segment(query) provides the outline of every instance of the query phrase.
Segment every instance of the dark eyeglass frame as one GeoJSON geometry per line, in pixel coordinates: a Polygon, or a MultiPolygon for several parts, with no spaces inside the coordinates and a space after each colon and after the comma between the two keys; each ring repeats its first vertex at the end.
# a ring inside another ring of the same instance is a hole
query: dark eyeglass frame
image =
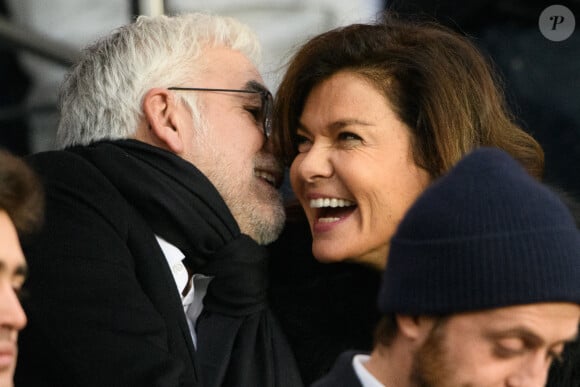
{"type": "Polygon", "coordinates": [[[168,90],[185,91],[199,91],[222,92],[238,93],[255,94],[259,94],[261,99],[261,106],[263,118],[262,121],[262,129],[267,140],[270,136],[272,131],[272,121],[273,99],[272,94],[267,90],[258,90],[236,89],[212,88],[183,87],[168,87],[168,90]]]}

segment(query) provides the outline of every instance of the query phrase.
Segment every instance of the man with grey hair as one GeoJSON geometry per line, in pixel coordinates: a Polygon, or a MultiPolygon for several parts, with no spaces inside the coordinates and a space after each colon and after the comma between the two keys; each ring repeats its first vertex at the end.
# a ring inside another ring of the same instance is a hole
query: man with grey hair
{"type": "Polygon", "coordinates": [[[45,230],[25,245],[31,274],[26,286],[32,295],[25,305],[30,327],[22,337],[21,359],[15,377],[19,386],[296,386],[301,384],[292,354],[266,303],[266,254],[263,246],[277,238],[286,220],[278,188],[284,173],[268,144],[272,98],[256,68],[260,49],[254,33],[234,19],[199,13],[176,16],[142,17],[88,47],[66,77],[60,95],[59,150],[32,155],[29,161],[46,183],[47,207],[45,230]]]}

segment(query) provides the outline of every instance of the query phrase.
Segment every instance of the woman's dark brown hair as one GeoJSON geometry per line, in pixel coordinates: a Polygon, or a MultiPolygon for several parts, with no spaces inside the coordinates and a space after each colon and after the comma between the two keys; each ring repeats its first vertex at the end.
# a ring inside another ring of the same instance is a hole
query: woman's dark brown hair
{"type": "Polygon", "coordinates": [[[502,148],[519,161],[534,177],[541,178],[544,167],[544,156],[540,145],[515,123],[515,119],[509,111],[499,81],[490,64],[469,39],[432,21],[404,20],[387,11],[380,22],[372,24],[355,24],[325,32],[306,42],[292,58],[277,93],[274,111],[274,126],[273,141],[275,150],[289,166],[296,154],[295,133],[307,97],[313,88],[340,71],[349,71],[362,77],[382,93],[401,121],[409,127],[412,133],[412,150],[415,162],[434,178],[446,172],[467,153],[480,146],[492,146],[502,148]]]}
{"type": "Polygon", "coordinates": [[[21,159],[5,150],[0,149],[0,211],[5,211],[10,218],[19,234],[31,231],[40,226],[44,205],[43,192],[41,184],[37,176],[27,164],[21,159]]]}

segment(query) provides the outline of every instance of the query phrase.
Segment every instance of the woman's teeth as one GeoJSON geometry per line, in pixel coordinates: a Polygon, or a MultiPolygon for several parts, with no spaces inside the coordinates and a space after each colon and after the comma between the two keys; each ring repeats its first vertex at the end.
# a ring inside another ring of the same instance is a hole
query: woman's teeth
{"type": "Polygon", "coordinates": [[[343,207],[347,207],[355,205],[355,203],[351,201],[343,199],[331,198],[319,198],[310,200],[310,208],[325,208],[329,207],[332,208],[343,207]]]}

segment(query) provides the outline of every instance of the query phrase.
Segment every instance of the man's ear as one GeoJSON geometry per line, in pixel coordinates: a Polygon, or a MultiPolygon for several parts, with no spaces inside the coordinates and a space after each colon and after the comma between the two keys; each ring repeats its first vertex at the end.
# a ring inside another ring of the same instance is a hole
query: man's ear
{"type": "Polygon", "coordinates": [[[413,316],[405,315],[396,315],[396,317],[398,328],[401,334],[407,338],[414,339],[418,338],[419,334],[419,329],[418,318],[413,316]]]}
{"type": "Polygon", "coordinates": [[[150,131],[150,135],[155,145],[167,149],[176,154],[181,154],[184,149],[182,131],[187,129],[182,126],[184,121],[181,116],[185,110],[180,101],[169,90],[161,88],[153,88],[146,93],[143,100],[143,111],[150,131]]]}
{"type": "Polygon", "coordinates": [[[422,341],[428,334],[433,326],[435,320],[433,318],[425,316],[396,315],[397,322],[399,331],[401,335],[412,341],[422,341]]]}

